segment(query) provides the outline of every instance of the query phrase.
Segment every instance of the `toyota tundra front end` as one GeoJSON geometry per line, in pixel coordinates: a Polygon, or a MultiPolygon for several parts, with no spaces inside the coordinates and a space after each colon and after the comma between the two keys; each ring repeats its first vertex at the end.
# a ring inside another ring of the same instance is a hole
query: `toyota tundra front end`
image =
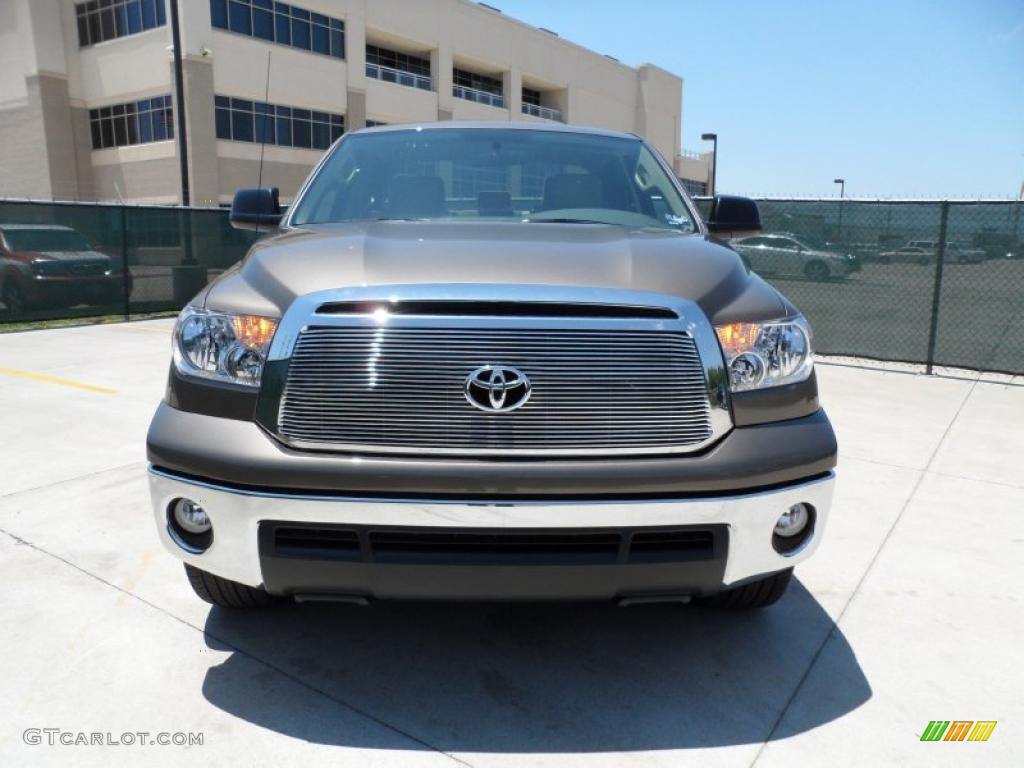
{"type": "Polygon", "coordinates": [[[242,262],[197,295],[176,322],[167,395],[153,419],[148,438],[152,502],[159,535],[167,549],[185,562],[190,583],[204,600],[227,607],[259,606],[281,598],[367,602],[379,599],[701,601],[739,607],[766,606],[781,597],[794,566],[812,554],[822,537],[832,500],[835,436],[818,400],[809,326],[797,310],[710,232],[750,233],[758,227],[756,205],[739,198],[718,198],[705,225],[663,160],[636,136],[561,126],[443,123],[356,131],[334,144],[282,218],[273,189],[239,191],[231,215],[236,226],[273,227],[242,262]]]}

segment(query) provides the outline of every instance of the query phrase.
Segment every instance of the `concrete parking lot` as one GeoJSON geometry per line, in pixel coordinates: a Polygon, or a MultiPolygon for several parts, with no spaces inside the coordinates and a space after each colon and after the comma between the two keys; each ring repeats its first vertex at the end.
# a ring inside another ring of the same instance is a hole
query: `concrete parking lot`
{"type": "Polygon", "coordinates": [[[167,375],[170,320],[0,335],[0,585],[0,680],[0,765],[392,765],[548,766],[1024,765],[1024,665],[1021,660],[1024,614],[1020,593],[1024,559],[1024,377],[932,376],[851,363],[819,365],[822,396],[839,435],[841,453],[836,504],[824,543],[777,606],[750,615],[680,607],[404,605],[287,607],[262,614],[241,615],[210,608],[191,594],[179,563],[160,549],[149,510],[143,437],[167,375]],[[104,734],[202,732],[203,745],[91,745],[26,744],[23,734],[29,728],[104,734]],[[989,741],[921,743],[921,733],[934,720],[998,720],[989,741]]]}

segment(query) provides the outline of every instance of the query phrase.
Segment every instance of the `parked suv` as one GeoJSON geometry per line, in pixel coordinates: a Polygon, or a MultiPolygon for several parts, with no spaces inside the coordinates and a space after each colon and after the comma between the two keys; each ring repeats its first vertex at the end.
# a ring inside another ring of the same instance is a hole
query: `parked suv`
{"type": "Polygon", "coordinates": [[[200,598],[225,607],[255,607],[283,598],[364,603],[376,599],[702,601],[739,607],[767,606],[783,594],[794,566],[811,555],[823,536],[832,498],[836,439],[818,400],[808,322],[784,296],[748,270],[735,252],[711,235],[749,234],[760,226],[753,201],[718,196],[705,225],[664,160],[636,136],[564,126],[448,122],[434,125],[376,128],[348,133],[328,151],[283,218],[273,189],[241,190],[230,215],[235,226],[275,229],[183,309],[176,325],[167,393],[148,431],[149,480],[157,529],[165,548],[184,561],[190,583],[200,598]]]}
{"type": "Polygon", "coordinates": [[[17,316],[28,310],[53,306],[71,306],[79,304],[119,304],[123,302],[124,281],[119,269],[115,270],[108,256],[96,251],[81,233],[67,226],[36,224],[0,224],[0,298],[8,314],[17,316]]]}

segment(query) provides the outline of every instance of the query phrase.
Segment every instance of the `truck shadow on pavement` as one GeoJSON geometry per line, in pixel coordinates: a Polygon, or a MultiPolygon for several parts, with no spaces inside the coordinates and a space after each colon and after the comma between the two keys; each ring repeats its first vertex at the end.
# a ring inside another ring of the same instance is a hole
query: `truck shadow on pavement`
{"type": "Polygon", "coordinates": [[[554,753],[678,749],[753,743],[794,735],[843,716],[869,699],[872,691],[851,648],[837,629],[781,722],[779,718],[834,624],[803,584],[794,579],[785,598],[770,609],[745,614],[666,605],[619,608],[607,605],[379,604],[366,608],[337,605],[294,605],[263,613],[247,614],[211,609],[205,626],[208,647],[231,652],[224,662],[209,669],[202,688],[205,698],[219,709],[258,726],[309,742],[372,749],[434,749],[450,752],[554,753]]]}

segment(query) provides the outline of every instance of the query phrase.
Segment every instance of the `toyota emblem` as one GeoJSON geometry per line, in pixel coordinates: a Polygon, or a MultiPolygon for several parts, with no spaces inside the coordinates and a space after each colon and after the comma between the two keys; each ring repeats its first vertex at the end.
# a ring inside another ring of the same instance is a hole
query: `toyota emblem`
{"type": "Polygon", "coordinates": [[[465,396],[469,403],[478,409],[490,413],[506,413],[521,407],[529,400],[531,392],[531,382],[524,373],[515,368],[502,365],[486,365],[471,372],[466,378],[464,388],[465,396]]]}

